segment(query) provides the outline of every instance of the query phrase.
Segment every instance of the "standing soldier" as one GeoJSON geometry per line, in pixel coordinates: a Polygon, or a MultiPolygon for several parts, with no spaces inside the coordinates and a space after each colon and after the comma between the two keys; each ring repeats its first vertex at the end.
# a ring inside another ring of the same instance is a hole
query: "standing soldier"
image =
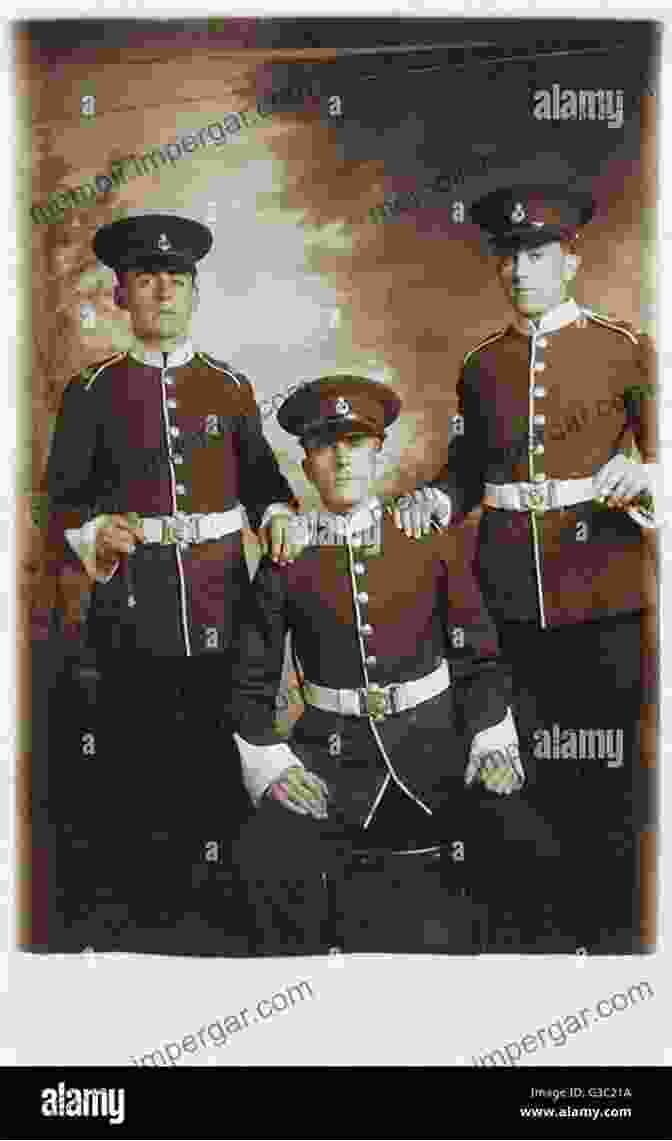
{"type": "Polygon", "coordinates": [[[307,546],[300,560],[283,569],[263,560],[254,579],[251,611],[240,632],[234,672],[233,707],[245,783],[257,809],[237,847],[237,858],[253,905],[260,953],[317,953],[327,947],[328,883],[347,880],[353,851],[385,849],[394,865],[363,913],[363,945],[345,903],[345,945],[385,951],[466,950],[452,926],[444,873],[458,841],[476,893],[490,898],[498,892],[515,906],[515,894],[545,902],[546,882],[530,882],[528,868],[540,868],[544,839],[534,832],[535,818],[518,794],[524,780],[508,698],[507,677],[498,662],[496,636],[462,552],[460,531],[452,530],[417,541],[400,533],[372,493],[377,456],[386,428],[399,416],[400,402],[393,390],[364,378],[340,376],[308,383],[286,401],[277,415],[281,425],[300,440],[306,452],[304,471],[320,492],[323,508],[307,515],[307,546]],[[279,741],[272,723],[288,630],[306,705],[289,743],[279,741]],[[495,837],[506,830],[506,849],[495,837]]]}
{"type": "Polygon", "coordinates": [[[638,768],[637,729],[641,701],[653,699],[641,685],[642,615],[647,603],[648,503],[653,484],[656,429],[651,345],[646,335],[574,302],[568,292],[581,261],[575,245],[579,229],[591,219],[595,205],[589,197],[560,191],[519,187],[490,193],[472,207],[472,217],[490,236],[500,281],[515,314],[512,324],[490,335],[466,354],[458,386],[459,414],[446,465],[434,482],[450,498],[453,522],[483,503],[476,562],[485,600],[497,624],[504,657],[513,664],[523,756],[530,750],[538,769],[539,781],[528,780],[528,791],[567,833],[567,846],[576,859],[572,893],[585,886],[583,904],[573,899],[568,908],[578,945],[613,946],[614,927],[632,928],[632,883],[616,882],[613,863],[628,827],[633,770],[638,768]],[[595,847],[582,845],[582,835],[598,835],[595,847]],[[607,894],[616,897],[608,920],[607,894]],[[569,777],[584,776],[579,786],[569,777]]]}
{"type": "Polygon", "coordinates": [[[86,369],[65,388],[48,464],[47,481],[50,503],[50,570],[58,587],[66,624],[75,626],[90,598],[87,628],[101,674],[95,758],[98,805],[90,804],[88,867],[124,919],[137,885],[143,918],[154,904],[164,916],[194,905],[186,875],[210,838],[220,844],[237,787],[222,752],[220,722],[227,694],[229,651],[250,585],[242,542],[243,504],[252,528],[260,528],[274,558],[282,562],[296,554],[287,525],[298,505],[265,438],[250,381],[230,367],[193,347],[189,328],[196,299],[196,263],[211,249],[212,233],[201,223],[170,215],[148,215],[117,221],[98,230],[92,247],[98,258],[117,272],[116,303],[129,312],[135,340],[130,349],[86,369]]]}

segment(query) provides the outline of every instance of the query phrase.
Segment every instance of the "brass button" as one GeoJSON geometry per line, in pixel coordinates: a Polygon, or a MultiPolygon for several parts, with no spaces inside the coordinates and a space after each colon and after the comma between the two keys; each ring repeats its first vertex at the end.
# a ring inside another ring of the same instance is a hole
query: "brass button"
{"type": "Polygon", "coordinates": [[[539,372],[541,372],[545,370],[546,365],[542,362],[536,362],[533,367],[534,371],[539,372]]]}
{"type": "Polygon", "coordinates": [[[170,397],[166,399],[166,404],[169,409],[175,409],[177,406],[177,402],[175,398],[170,397]]]}
{"type": "Polygon", "coordinates": [[[533,387],[533,394],[534,398],[541,399],[546,397],[547,391],[544,386],[539,385],[533,387]]]}
{"type": "Polygon", "coordinates": [[[180,433],[180,428],[174,425],[170,427],[170,433],[174,438],[179,437],[180,433]]]}
{"type": "Polygon", "coordinates": [[[365,565],[359,562],[355,562],[353,568],[355,575],[360,576],[366,573],[366,569],[365,565]]]}
{"type": "Polygon", "coordinates": [[[545,414],[538,413],[533,416],[533,423],[537,426],[541,426],[545,425],[546,419],[545,414]]]}
{"type": "Polygon", "coordinates": [[[377,659],[374,655],[370,655],[365,658],[365,664],[370,667],[375,667],[377,664],[377,659]]]}
{"type": "Polygon", "coordinates": [[[171,386],[175,384],[175,378],[171,375],[167,374],[163,376],[163,383],[167,385],[171,386]]]}
{"type": "Polygon", "coordinates": [[[180,483],[176,485],[176,494],[183,495],[187,494],[186,486],[180,483]]]}
{"type": "Polygon", "coordinates": [[[538,338],[536,342],[537,346],[543,349],[547,347],[548,343],[548,339],[544,336],[538,338]]]}
{"type": "Polygon", "coordinates": [[[357,601],[362,604],[367,604],[369,601],[369,597],[368,593],[364,592],[357,593],[357,601]]]}
{"type": "Polygon", "coordinates": [[[370,637],[373,633],[373,627],[368,623],[361,626],[360,629],[361,634],[365,637],[370,637]]]}
{"type": "Polygon", "coordinates": [[[177,453],[171,456],[172,462],[178,465],[184,463],[184,458],[181,454],[177,453]]]}

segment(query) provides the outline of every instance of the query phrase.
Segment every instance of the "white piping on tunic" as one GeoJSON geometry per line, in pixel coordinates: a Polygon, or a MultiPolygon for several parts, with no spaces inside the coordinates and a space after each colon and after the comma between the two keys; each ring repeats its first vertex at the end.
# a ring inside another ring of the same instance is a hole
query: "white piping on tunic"
{"type": "Polygon", "coordinates": [[[85,391],[88,391],[100,373],[107,367],[117,362],[127,355],[125,351],[115,355],[113,358],[104,362],[98,367],[85,386],[85,391]]]}
{"type": "MultiPolygon", "coordinates": [[[[171,514],[175,514],[177,510],[176,489],[174,466],[171,456],[171,439],[166,397],[164,378],[170,367],[164,363],[161,369],[161,375],[160,379],[162,408],[166,443],[169,459],[169,466],[171,485],[171,514]]],[[[178,542],[174,546],[180,591],[180,607],[183,632],[187,657],[191,655],[191,650],[186,602],[186,586],[184,578],[183,567],[178,542]]]]}
{"type": "MultiPolygon", "coordinates": [[[[530,338],[528,405],[528,472],[530,481],[533,481],[534,471],[533,449],[534,439],[534,391],[536,380],[535,370],[536,352],[536,341],[541,332],[537,327],[533,327],[530,338]]],[[[541,567],[539,539],[536,516],[533,508],[530,512],[530,520],[535,568],[535,577],[541,629],[546,629],[546,622],[541,567]]]]}
{"type": "Polygon", "coordinates": [[[241,386],[240,382],[234,374],[229,370],[216,364],[203,353],[199,351],[196,351],[195,355],[200,359],[206,362],[208,366],[229,376],[240,389],[241,386]]]}
{"type": "MultiPolygon", "coordinates": [[[[391,763],[373,718],[370,715],[367,719],[376,744],[388,770],[386,778],[378,792],[376,798],[363,826],[365,830],[371,821],[377,808],[381,801],[391,777],[402,791],[429,815],[433,815],[432,810],[418,798],[411,791],[397,775],[391,763]]],[[[347,550],[349,575],[356,621],[361,664],[365,688],[369,688],[369,678],[365,660],[366,656],[361,629],[361,613],[357,596],[357,588],[354,572],[354,557],[351,541],[351,529],[346,520],[346,546],[347,550]]]]}

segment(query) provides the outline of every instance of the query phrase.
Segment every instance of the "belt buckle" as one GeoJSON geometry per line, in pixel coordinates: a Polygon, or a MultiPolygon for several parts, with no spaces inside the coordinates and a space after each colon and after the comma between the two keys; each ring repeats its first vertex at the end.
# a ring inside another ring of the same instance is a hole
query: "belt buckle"
{"type": "Polygon", "coordinates": [[[550,491],[548,480],[537,484],[527,484],[521,489],[522,493],[521,497],[523,508],[527,510],[543,512],[549,507],[550,491]]]}
{"type": "Polygon", "coordinates": [[[366,716],[376,721],[385,719],[387,708],[385,691],[380,686],[370,686],[358,690],[360,712],[360,716],[366,716]]]}
{"type": "Polygon", "coordinates": [[[174,543],[184,546],[193,541],[192,534],[193,530],[189,516],[181,512],[177,512],[172,516],[163,518],[163,526],[162,543],[169,544],[174,543]]]}

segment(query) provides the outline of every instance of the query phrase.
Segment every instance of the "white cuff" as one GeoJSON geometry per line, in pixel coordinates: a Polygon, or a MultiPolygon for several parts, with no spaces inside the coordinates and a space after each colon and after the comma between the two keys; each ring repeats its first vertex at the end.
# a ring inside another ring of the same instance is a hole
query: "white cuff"
{"type": "Polygon", "coordinates": [[[241,758],[243,783],[255,807],[266,789],[291,765],[305,767],[299,758],[295,756],[287,744],[282,742],[272,745],[255,746],[246,741],[235,731],[233,735],[241,758]]]}
{"type": "Polygon", "coordinates": [[[273,503],[267,507],[263,515],[260,525],[260,529],[263,529],[270,521],[273,517],[281,514],[292,518],[296,513],[292,507],[286,503],[273,503]]]}
{"type": "Polygon", "coordinates": [[[499,749],[504,750],[506,746],[513,744],[518,745],[519,741],[517,729],[509,706],[506,715],[501,722],[477,733],[473,739],[470,751],[470,758],[499,749]]]}
{"type": "Polygon", "coordinates": [[[440,524],[443,528],[449,524],[452,514],[452,502],[450,497],[438,488],[432,487],[432,491],[436,501],[432,513],[440,524]]]}
{"type": "Polygon", "coordinates": [[[90,577],[95,581],[103,584],[109,582],[118,569],[119,561],[116,562],[111,572],[104,575],[97,570],[96,542],[98,530],[105,520],[105,515],[100,515],[90,520],[80,528],[65,529],[65,536],[70,546],[80,559],[90,577]]]}

